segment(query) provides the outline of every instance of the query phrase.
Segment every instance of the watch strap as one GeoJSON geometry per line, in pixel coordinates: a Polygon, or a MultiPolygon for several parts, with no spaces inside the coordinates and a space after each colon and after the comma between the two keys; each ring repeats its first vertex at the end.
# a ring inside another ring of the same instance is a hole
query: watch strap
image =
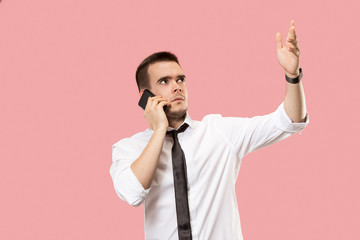
{"type": "Polygon", "coordinates": [[[296,84],[299,83],[303,75],[302,68],[299,68],[299,76],[295,78],[291,78],[289,77],[285,74],[286,81],[292,84],[296,84]]]}

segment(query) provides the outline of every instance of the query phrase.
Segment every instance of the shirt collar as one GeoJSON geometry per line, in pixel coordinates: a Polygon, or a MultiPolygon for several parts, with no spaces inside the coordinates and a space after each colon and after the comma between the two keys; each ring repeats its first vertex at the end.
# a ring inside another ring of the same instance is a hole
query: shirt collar
{"type": "MultiPolygon", "coordinates": [[[[191,119],[189,114],[187,113],[189,112],[186,112],[186,116],[184,121],[179,127],[179,128],[185,123],[187,123],[188,124],[190,128],[195,128],[197,123],[195,123],[197,122],[191,119]]],[[[167,131],[171,131],[175,129],[171,127],[168,127],[167,131]]],[[[147,130],[151,132],[153,132],[153,130],[149,128],[147,130]]]]}
{"type": "MultiPolygon", "coordinates": [[[[190,128],[194,128],[195,126],[195,122],[191,119],[189,114],[187,113],[189,112],[186,112],[186,116],[184,121],[179,127],[179,128],[185,123],[187,123],[188,124],[190,128]]],[[[168,127],[167,131],[171,131],[175,129],[171,127],[168,127]]]]}

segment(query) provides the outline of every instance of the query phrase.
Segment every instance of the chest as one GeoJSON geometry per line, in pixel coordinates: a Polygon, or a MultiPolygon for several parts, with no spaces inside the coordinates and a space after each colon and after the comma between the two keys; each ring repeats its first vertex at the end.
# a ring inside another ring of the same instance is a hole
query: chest
{"type": "MultiPolygon", "coordinates": [[[[217,131],[210,129],[198,129],[195,131],[188,131],[179,135],[178,138],[182,149],[185,155],[187,170],[187,174],[189,187],[195,188],[198,184],[200,188],[204,183],[212,182],[214,184],[224,180],[224,178],[229,178],[233,177],[234,164],[236,156],[224,138],[217,131]]],[[[167,136],[164,142],[162,151],[159,159],[158,166],[153,179],[152,188],[161,187],[163,192],[167,189],[173,192],[173,170],[172,155],[173,139],[169,136],[167,136]]]]}

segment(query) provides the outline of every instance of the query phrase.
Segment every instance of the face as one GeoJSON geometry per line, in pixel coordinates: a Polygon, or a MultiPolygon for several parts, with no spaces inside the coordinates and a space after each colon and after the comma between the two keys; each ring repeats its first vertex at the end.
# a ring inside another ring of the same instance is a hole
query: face
{"type": "Polygon", "coordinates": [[[182,69],[176,62],[170,61],[161,61],[149,65],[148,72],[149,77],[151,90],[155,95],[160,96],[168,100],[171,105],[167,107],[166,112],[166,116],[173,118],[180,118],[184,117],[188,107],[188,98],[186,85],[185,80],[185,76],[182,69]]]}

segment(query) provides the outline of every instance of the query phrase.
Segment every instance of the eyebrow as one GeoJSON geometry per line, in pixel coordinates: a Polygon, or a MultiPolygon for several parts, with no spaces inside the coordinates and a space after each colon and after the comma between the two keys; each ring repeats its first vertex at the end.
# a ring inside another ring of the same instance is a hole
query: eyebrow
{"type": "MultiPolygon", "coordinates": [[[[162,82],[160,81],[171,79],[171,77],[169,76],[166,76],[159,78],[157,82],[162,82]]],[[[182,78],[184,79],[187,77],[184,75],[178,75],[177,74],[176,79],[182,78]]]]}

